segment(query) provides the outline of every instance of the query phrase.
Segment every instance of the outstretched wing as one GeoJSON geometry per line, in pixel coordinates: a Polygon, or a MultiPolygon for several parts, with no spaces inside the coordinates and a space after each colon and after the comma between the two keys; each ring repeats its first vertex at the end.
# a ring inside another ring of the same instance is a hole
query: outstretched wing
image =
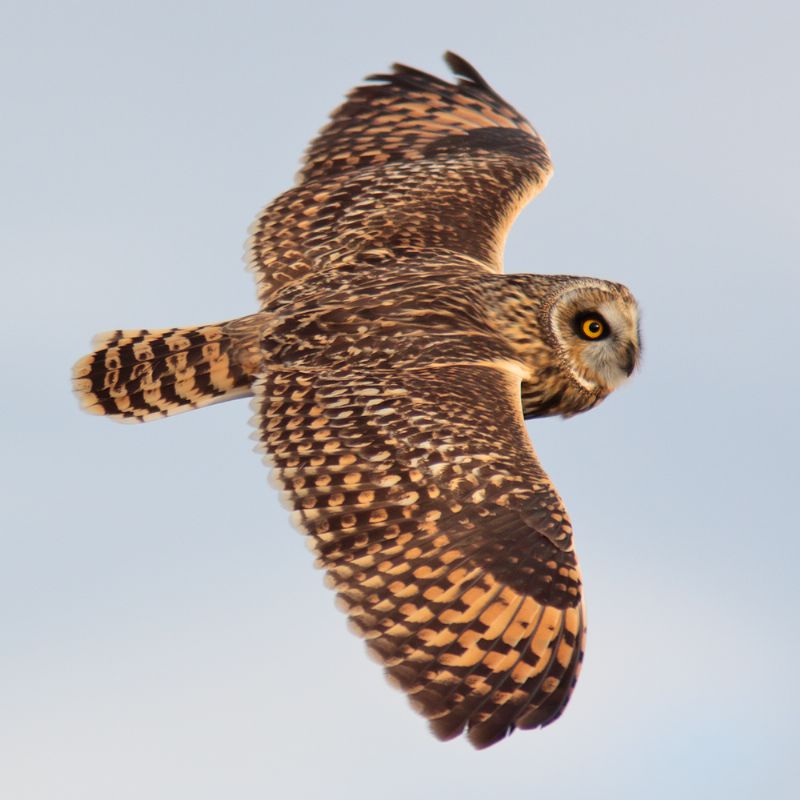
{"type": "Polygon", "coordinates": [[[248,246],[248,264],[256,274],[262,305],[285,284],[309,272],[347,261],[369,265],[377,260],[399,264],[434,251],[447,254],[454,262],[470,264],[477,269],[500,273],[506,232],[519,210],[544,187],[553,169],[545,145],[528,122],[490,88],[484,79],[464,60],[448,52],[445,59],[460,79],[453,84],[404,65],[395,65],[392,74],[370,76],[373,83],[355,88],[308,148],[298,184],[269,205],[254,224],[248,246]]]}
{"type": "Polygon", "coordinates": [[[295,510],[295,520],[308,537],[355,630],[366,638],[369,649],[384,663],[390,680],[404,689],[441,739],[455,737],[467,726],[472,744],[487,747],[514,729],[543,726],[560,716],[575,684],[583,654],[584,626],[580,576],[572,545],[570,525],[561,501],[530,447],[522,419],[519,379],[500,364],[485,363],[366,371],[274,369],[256,383],[257,433],[295,510]]]}

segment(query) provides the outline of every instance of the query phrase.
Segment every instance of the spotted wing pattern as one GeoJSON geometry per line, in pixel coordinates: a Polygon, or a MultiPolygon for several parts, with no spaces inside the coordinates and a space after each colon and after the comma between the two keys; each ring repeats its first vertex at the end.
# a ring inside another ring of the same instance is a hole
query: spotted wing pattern
{"type": "Polygon", "coordinates": [[[560,499],[536,459],[523,426],[518,378],[496,365],[457,364],[413,369],[338,372],[322,369],[272,369],[255,383],[256,434],[275,469],[274,476],[294,508],[295,523],[305,532],[354,629],[367,639],[368,648],[384,663],[389,679],[408,693],[413,706],[428,719],[439,738],[453,738],[467,726],[471,742],[479,747],[489,746],[514,729],[546,725],[560,715],[575,684],[583,654],[584,626],[580,576],[572,546],[570,525],[560,499]]]}
{"type": "Polygon", "coordinates": [[[262,306],[284,285],[315,271],[357,261],[368,268],[371,258],[399,258],[439,252],[470,262],[475,269],[500,273],[506,231],[521,207],[544,187],[552,171],[546,147],[529,123],[491,89],[482,77],[461,58],[448,53],[448,63],[460,79],[455,85],[401,64],[391,74],[371,76],[373,83],[355,88],[308,149],[298,185],[273,201],[254,223],[248,245],[247,263],[256,274],[262,306]]]}

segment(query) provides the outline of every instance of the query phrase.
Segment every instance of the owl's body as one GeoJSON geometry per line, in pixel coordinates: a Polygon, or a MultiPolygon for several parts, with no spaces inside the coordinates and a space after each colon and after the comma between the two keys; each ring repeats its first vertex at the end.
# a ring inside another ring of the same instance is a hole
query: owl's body
{"type": "Polygon", "coordinates": [[[463,60],[448,56],[462,80],[456,86],[405,67],[355,90],[308,150],[300,184],[270,204],[254,226],[248,261],[258,276],[261,311],[238,320],[191,329],[112,332],[96,341],[97,351],[76,364],[74,385],[87,410],[121,419],[146,420],[240,396],[254,396],[256,436],[274,470],[274,475],[355,628],[441,738],[451,738],[467,726],[472,743],[486,747],[517,727],[543,726],[560,715],[577,678],[583,651],[584,619],[580,580],[567,513],[529,444],[522,417],[577,413],[591,408],[632,373],[639,353],[636,303],[626,288],[606,281],[566,276],[500,274],[504,233],[519,208],[544,185],[551,170],[540,137],[463,60]]]}

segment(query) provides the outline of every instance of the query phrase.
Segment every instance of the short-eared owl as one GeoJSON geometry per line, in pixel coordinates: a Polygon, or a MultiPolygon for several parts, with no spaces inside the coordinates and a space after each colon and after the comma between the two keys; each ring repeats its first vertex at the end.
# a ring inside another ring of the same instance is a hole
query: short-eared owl
{"type": "Polygon", "coordinates": [[[440,739],[450,739],[465,729],[476,747],[491,745],[515,729],[547,725],[562,713],[580,672],[585,634],[581,581],[567,512],[530,445],[523,419],[545,415],[571,415],[593,408],[634,371],[639,353],[637,305],[627,288],[595,278],[501,273],[505,234],[518,211],[546,185],[552,171],[547,149],[535,130],[463,58],[447,53],[455,84],[400,64],[353,90],[306,152],[297,184],[267,206],[252,228],[247,260],[257,279],[260,311],[232,321],[186,328],[112,331],[95,339],[95,350],[75,365],[73,385],[86,411],[125,421],[144,421],[238,397],[253,397],[255,435],[281,489],[352,625],[440,739]]]}

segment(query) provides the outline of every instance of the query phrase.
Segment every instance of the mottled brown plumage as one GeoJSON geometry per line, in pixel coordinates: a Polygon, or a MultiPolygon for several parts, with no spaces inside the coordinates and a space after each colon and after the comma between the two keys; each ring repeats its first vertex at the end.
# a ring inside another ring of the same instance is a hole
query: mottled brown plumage
{"type": "Polygon", "coordinates": [[[189,329],[114,332],[97,341],[97,350],[75,366],[74,386],[87,410],[121,419],[145,420],[241,395],[254,395],[256,437],[290,506],[355,629],[441,739],[464,731],[478,748],[492,744],[514,729],[545,725],[560,715],[576,681],[583,654],[585,628],[581,583],[568,515],[527,440],[523,418],[552,414],[571,415],[593,407],[632,372],[639,354],[636,302],[618,283],[566,276],[501,275],[505,232],[519,209],[544,186],[552,170],[547,151],[534,129],[461,59],[448,53],[447,60],[460,79],[455,85],[402,65],[353,91],[308,149],[298,182],[259,215],[249,243],[248,263],[256,274],[261,311],[237,321],[189,329]]]}
{"type": "Polygon", "coordinates": [[[73,387],[80,399],[82,408],[92,414],[109,415],[120,421],[147,421],[238,397],[250,396],[252,379],[261,360],[258,339],[260,314],[227,322],[188,328],[116,330],[96,335],[93,341],[96,350],[78,361],[73,368],[73,387]]]}
{"type": "Polygon", "coordinates": [[[283,285],[316,270],[327,270],[344,263],[357,263],[369,269],[373,259],[407,257],[418,262],[440,252],[444,261],[468,261],[476,270],[501,272],[505,232],[519,209],[544,187],[553,169],[546,148],[529,123],[500,98],[463,60],[449,53],[448,64],[464,77],[456,86],[406,66],[396,65],[393,74],[373,76],[378,83],[356,88],[309,147],[298,184],[266,207],[252,228],[247,261],[257,277],[262,304],[283,285]]]}

